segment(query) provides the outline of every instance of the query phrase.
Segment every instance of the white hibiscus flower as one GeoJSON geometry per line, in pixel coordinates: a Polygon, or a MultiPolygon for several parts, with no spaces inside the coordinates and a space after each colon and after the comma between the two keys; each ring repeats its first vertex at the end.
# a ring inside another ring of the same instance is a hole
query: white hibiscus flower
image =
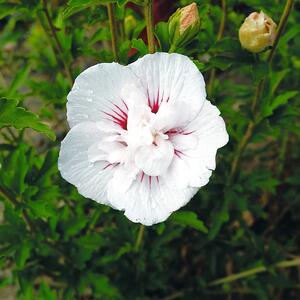
{"type": "Polygon", "coordinates": [[[115,63],[103,63],[90,67],[78,76],[68,97],[67,114],[68,121],[71,128],[61,145],[58,165],[63,178],[77,187],[79,193],[100,203],[109,205],[116,209],[125,211],[125,215],[132,221],[150,225],[166,220],[171,213],[186,204],[201,187],[207,184],[212,172],[215,168],[215,158],[217,149],[228,143],[228,135],[218,109],[206,100],[205,83],[202,75],[188,57],[178,54],[156,53],[144,56],[126,67],[115,63]]]}

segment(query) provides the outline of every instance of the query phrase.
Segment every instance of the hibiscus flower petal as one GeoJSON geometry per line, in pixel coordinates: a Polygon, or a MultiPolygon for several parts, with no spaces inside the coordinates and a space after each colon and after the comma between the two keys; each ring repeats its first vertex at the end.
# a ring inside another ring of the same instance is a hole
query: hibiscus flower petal
{"type": "Polygon", "coordinates": [[[95,146],[95,141],[103,139],[103,133],[95,123],[88,122],[84,122],[73,127],[62,142],[59,156],[58,165],[60,171],[63,178],[77,187],[79,193],[100,203],[108,204],[106,192],[108,182],[112,177],[114,169],[113,166],[109,167],[109,163],[104,160],[100,160],[100,156],[96,162],[93,162],[89,156],[94,150],[97,144],[95,146]]]}
{"type": "Polygon", "coordinates": [[[218,149],[218,148],[222,147],[228,143],[229,138],[223,118],[220,117],[220,112],[218,108],[210,103],[211,102],[206,100],[198,116],[186,127],[185,131],[195,132],[199,139],[199,141],[202,141],[202,146],[206,143],[213,145],[218,149]]]}
{"type": "Polygon", "coordinates": [[[208,101],[206,100],[199,114],[183,131],[189,134],[172,134],[170,139],[173,144],[177,154],[174,158],[166,173],[162,177],[164,182],[170,187],[181,187],[190,186],[199,188],[207,184],[212,173],[216,166],[216,157],[217,149],[225,145],[228,141],[228,135],[226,131],[224,120],[220,116],[220,111],[208,101]]]}
{"type": "Polygon", "coordinates": [[[73,87],[67,98],[67,117],[70,127],[72,127],[79,123],[86,121],[92,121],[97,122],[101,120],[109,120],[124,127],[127,120],[127,112],[128,108],[123,93],[127,86],[130,86],[131,90],[142,90],[139,87],[139,80],[128,67],[123,66],[116,63],[102,63],[91,67],[82,72],[76,79],[73,87]]]}
{"type": "Polygon", "coordinates": [[[182,102],[187,103],[187,107],[192,114],[192,118],[196,116],[203,104],[206,98],[205,83],[202,75],[192,61],[186,56],[174,53],[173,54],[163,53],[152,54],[146,55],[128,66],[140,79],[143,89],[147,92],[149,105],[152,109],[152,112],[157,112],[162,102],[168,102],[173,103],[176,105],[182,102]]]}
{"type": "Polygon", "coordinates": [[[115,204],[120,205],[120,199],[122,199],[122,205],[117,208],[124,210],[127,218],[134,222],[141,223],[148,226],[165,221],[170,215],[174,211],[185,205],[195,194],[198,189],[194,188],[174,189],[160,183],[156,177],[152,177],[144,176],[142,181],[133,181],[125,193],[122,193],[118,187],[118,183],[110,181],[108,195],[113,206],[115,204]]]}

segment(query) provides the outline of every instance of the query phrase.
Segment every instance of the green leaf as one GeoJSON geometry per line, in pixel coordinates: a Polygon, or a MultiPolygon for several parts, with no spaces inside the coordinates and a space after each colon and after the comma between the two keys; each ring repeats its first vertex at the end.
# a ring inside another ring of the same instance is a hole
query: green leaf
{"type": "Polygon", "coordinates": [[[24,192],[25,188],[25,177],[28,171],[28,167],[29,167],[26,155],[26,146],[23,144],[21,144],[18,150],[13,153],[16,157],[15,162],[14,175],[12,184],[12,188],[17,194],[21,194],[24,192]]]}
{"type": "Polygon", "coordinates": [[[50,139],[55,140],[55,134],[49,126],[41,122],[38,116],[22,107],[16,106],[18,105],[18,101],[14,99],[10,100],[5,98],[0,98],[0,128],[7,127],[14,127],[18,129],[30,128],[47,135],[50,139]]]}
{"type": "Polygon", "coordinates": [[[280,39],[279,43],[278,48],[281,48],[281,46],[286,45],[287,45],[290,40],[297,36],[299,36],[300,30],[300,28],[298,24],[297,23],[289,29],[280,39]]]}
{"type": "Polygon", "coordinates": [[[147,47],[142,39],[133,39],[131,43],[132,48],[133,48],[137,49],[141,56],[142,54],[142,56],[148,54],[148,47],[147,47]]]}
{"type": "Polygon", "coordinates": [[[204,233],[207,233],[208,231],[202,220],[198,219],[197,214],[191,211],[179,211],[174,213],[173,213],[170,219],[173,222],[185,227],[186,226],[188,226],[198,230],[204,233]]]}
{"type": "Polygon", "coordinates": [[[168,23],[166,22],[159,22],[156,26],[155,31],[155,35],[158,41],[160,46],[160,50],[163,51],[167,52],[169,49],[170,48],[169,37],[168,23]]]}
{"type": "Polygon", "coordinates": [[[107,299],[119,299],[120,295],[118,289],[111,284],[108,277],[94,273],[88,273],[83,280],[84,280],[91,284],[96,294],[96,295],[103,296],[100,298],[107,299]]]}
{"type": "Polygon", "coordinates": [[[201,62],[198,60],[193,60],[194,63],[200,71],[204,70],[205,68],[205,64],[201,62]]]}
{"type": "Polygon", "coordinates": [[[229,205],[232,201],[238,197],[238,196],[234,190],[233,189],[231,190],[227,190],[225,193],[224,198],[219,208],[215,211],[212,214],[213,223],[209,231],[208,238],[209,240],[213,240],[217,235],[221,229],[222,225],[229,220],[229,205]]]}
{"type": "Polygon", "coordinates": [[[269,64],[266,62],[261,62],[253,65],[252,70],[253,77],[255,82],[258,82],[267,76],[269,72],[269,64]]]}
{"type": "Polygon", "coordinates": [[[56,292],[50,289],[48,285],[45,283],[43,281],[40,285],[39,292],[39,299],[48,300],[56,300],[57,298],[56,296],[56,292]]]}
{"type": "Polygon", "coordinates": [[[270,75],[270,95],[273,95],[277,89],[281,82],[287,75],[290,71],[289,69],[286,69],[279,72],[272,72],[270,75]]]}
{"type": "Polygon", "coordinates": [[[1,19],[15,12],[17,7],[16,4],[10,3],[1,3],[0,6],[0,19],[1,19]]]}
{"type": "Polygon", "coordinates": [[[216,68],[222,70],[220,71],[224,71],[231,67],[231,66],[233,62],[231,58],[223,56],[215,56],[217,57],[212,57],[207,65],[207,66],[205,70],[211,69],[212,68],[216,68]]]}
{"type": "Polygon", "coordinates": [[[19,235],[18,228],[15,227],[17,226],[13,226],[9,224],[5,224],[0,226],[0,242],[1,246],[6,243],[10,243],[17,244],[18,238],[19,240],[19,235]]]}
{"type": "Polygon", "coordinates": [[[116,253],[113,253],[113,252],[107,255],[102,256],[98,259],[97,260],[97,265],[99,262],[99,265],[105,265],[118,260],[124,255],[128,253],[132,252],[132,245],[127,243],[127,244],[124,245],[119,247],[116,253]]]}
{"type": "Polygon", "coordinates": [[[31,247],[31,243],[29,241],[25,240],[24,239],[20,245],[19,243],[19,246],[15,254],[15,259],[17,267],[21,269],[23,268],[27,260],[30,256],[31,247]]]}
{"type": "Polygon", "coordinates": [[[280,106],[285,105],[286,103],[300,93],[298,92],[300,91],[288,91],[278,95],[269,105],[268,101],[266,104],[264,104],[262,115],[263,118],[271,116],[276,109],[280,106]]]}
{"type": "Polygon", "coordinates": [[[105,245],[105,241],[102,236],[97,233],[92,233],[92,234],[79,237],[77,241],[78,245],[78,246],[87,248],[93,250],[99,249],[102,245],[105,245]]]}
{"type": "Polygon", "coordinates": [[[25,144],[21,143],[19,147],[10,153],[6,158],[1,167],[2,171],[0,174],[0,184],[4,187],[12,191],[13,195],[18,194],[22,194],[25,190],[25,178],[29,168],[28,162],[28,158],[26,155],[27,148],[25,144]]]}
{"type": "Polygon", "coordinates": [[[15,96],[17,89],[21,87],[28,78],[28,76],[30,72],[31,67],[32,66],[28,65],[25,67],[20,69],[17,73],[15,77],[11,83],[8,90],[8,93],[6,94],[7,98],[11,98],[15,96]]]}
{"type": "Polygon", "coordinates": [[[65,229],[65,233],[67,236],[71,236],[76,234],[80,231],[86,226],[87,222],[88,221],[86,217],[82,216],[75,219],[71,219],[70,221],[66,223],[64,227],[65,229]]]}
{"type": "Polygon", "coordinates": [[[51,206],[49,202],[44,200],[29,201],[27,204],[30,209],[31,209],[32,213],[38,217],[43,218],[48,218],[56,215],[55,209],[51,206]]]}
{"type": "Polygon", "coordinates": [[[65,19],[73,15],[74,14],[79,12],[87,8],[95,6],[109,4],[107,3],[117,2],[117,0],[69,0],[67,4],[67,6],[63,13],[65,19]]]}
{"type": "Polygon", "coordinates": [[[226,37],[216,42],[209,50],[209,52],[217,53],[226,52],[230,52],[237,53],[241,51],[240,43],[238,39],[236,38],[228,38],[226,37]]]}
{"type": "Polygon", "coordinates": [[[272,109],[273,110],[274,110],[280,106],[286,104],[286,103],[300,93],[298,92],[300,91],[288,91],[286,92],[281,94],[275,98],[271,105],[272,109]]]}
{"type": "Polygon", "coordinates": [[[22,299],[26,300],[30,300],[34,299],[34,282],[25,276],[20,272],[18,274],[18,280],[20,287],[20,291],[22,295],[22,299]]]}
{"type": "Polygon", "coordinates": [[[38,174],[36,184],[39,185],[43,184],[51,175],[57,171],[57,165],[58,153],[56,149],[51,149],[53,150],[48,151],[43,164],[38,174]]]}

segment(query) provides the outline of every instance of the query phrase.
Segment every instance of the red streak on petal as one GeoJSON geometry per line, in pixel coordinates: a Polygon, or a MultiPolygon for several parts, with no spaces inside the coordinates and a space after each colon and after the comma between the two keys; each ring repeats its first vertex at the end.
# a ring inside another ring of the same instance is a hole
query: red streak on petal
{"type": "Polygon", "coordinates": [[[159,183],[159,178],[160,177],[156,176],[157,183],[159,183]]]}
{"type": "Polygon", "coordinates": [[[127,110],[128,110],[128,107],[125,101],[123,99],[122,101],[123,103],[127,110]]]}
{"type": "Polygon", "coordinates": [[[103,168],[101,169],[104,170],[111,166],[114,168],[115,167],[119,165],[121,163],[109,163],[103,168]]]}
{"type": "Polygon", "coordinates": [[[143,181],[145,174],[143,171],[141,177],[140,182],[142,182],[143,181]]]}
{"type": "Polygon", "coordinates": [[[184,132],[181,134],[185,135],[189,135],[195,132],[193,131],[189,131],[191,132],[184,132]]]}
{"type": "Polygon", "coordinates": [[[178,134],[179,133],[177,129],[170,129],[172,130],[168,130],[165,134],[178,134]]]}
{"type": "Polygon", "coordinates": [[[114,113],[109,113],[102,111],[103,113],[112,118],[112,120],[110,121],[112,121],[116,124],[117,124],[122,128],[125,130],[127,130],[127,118],[124,117],[119,114],[113,110],[111,111],[114,113]]]}
{"type": "Polygon", "coordinates": [[[153,113],[157,113],[159,109],[160,105],[159,90],[158,91],[156,99],[151,107],[151,112],[153,113]]]}
{"type": "Polygon", "coordinates": [[[113,165],[110,163],[106,165],[102,170],[104,170],[113,165]]]}
{"type": "Polygon", "coordinates": [[[180,129],[171,129],[166,132],[164,133],[167,134],[176,134],[189,135],[193,133],[194,133],[194,131],[186,132],[184,130],[180,129]]]}
{"type": "Polygon", "coordinates": [[[112,110],[119,118],[121,120],[126,121],[127,119],[127,117],[125,117],[114,110],[112,110]]]}
{"type": "Polygon", "coordinates": [[[175,149],[174,148],[174,153],[177,157],[181,158],[181,155],[185,155],[182,151],[175,149]]]}
{"type": "Polygon", "coordinates": [[[150,97],[148,87],[147,90],[147,95],[148,105],[151,109],[152,107],[150,97]]]}
{"type": "Polygon", "coordinates": [[[149,186],[151,190],[152,180],[152,176],[149,176],[149,186]]]}
{"type": "Polygon", "coordinates": [[[120,112],[123,116],[124,117],[127,119],[128,116],[126,112],[117,105],[115,104],[113,104],[120,112]]]}

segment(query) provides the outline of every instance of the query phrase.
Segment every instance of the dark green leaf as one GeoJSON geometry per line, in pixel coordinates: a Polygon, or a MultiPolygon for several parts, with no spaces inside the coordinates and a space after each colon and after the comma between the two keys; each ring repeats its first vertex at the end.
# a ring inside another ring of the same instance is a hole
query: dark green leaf
{"type": "Polygon", "coordinates": [[[156,26],[155,30],[155,34],[160,46],[160,50],[163,51],[167,52],[169,49],[170,48],[169,37],[168,23],[164,22],[159,22],[156,26]]]}
{"type": "Polygon", "coordinates": [[[15,258],[18,268],[22,269],[30,255],[31,247],[31,245],[29,241],[25,240],[23,240],[18,246],[17,250],[15,254],[15,258]]]}
{"type": "Polygon", "coordinates": [[[172,216],[171,215],[170,220],[182,226],[188,226],[198,230],[204,233],[207,233],[208,231],[202,220],[198,219],[197,214],[191,211],[180,211],[173,213],[172,216]]]}
{"type": "Polygon", "coordinates": [[[131,43],[132,48],[133,48],[137,49],[141,56],[142,56],[148,53],[148,47],[147,47],[142,39],[133,39],[131,43]]]}
{"type": "Polygon", "coordinates": [[[31,128],[37,131],[45,134],[54,141],[55,139],[55,134],[48,125],[42,123],[37,115],[31,112],[30,112],[23,108],[18,106],[18,100],[9,100],[1,97],[0,102],[0,128],[5,127],[14,127],[18,129],[31,128]]]}

